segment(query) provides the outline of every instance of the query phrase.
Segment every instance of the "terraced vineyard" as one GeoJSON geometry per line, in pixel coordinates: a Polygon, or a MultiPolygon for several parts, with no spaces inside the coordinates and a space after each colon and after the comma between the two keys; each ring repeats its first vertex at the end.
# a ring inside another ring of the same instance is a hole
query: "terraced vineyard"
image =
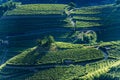
{"type": "Polygon", "coordinates": [[[29,49],[26,53],[26,51],[17,56],[9,61],[8,60],[8,64],[22,65],[31,64],[31,65],[36,64],[52,64],[67,63],[67,60],[71,62],[69,63],[78,62],[97,59],[101,59],[103,58],[103,54],[101,52],[94,49],[88,49],[90,48],[84,49],[74,49],[61,51],[53,52],[49,52],[45,54],[47,55],[45,55],[40,52],[34,52],[34,53],[33,55],[34,47],[30,52],[29,49]],[[28,61],[27,58],[25,57],[29,57],[28,61]],[[32,56],[30,55],[33,54],[32,56]],[[19,62],[20,61],[22,62],[19,62]],[[35,61],[37,62],[34,62],[35,61]]]}
{"type": "Polygon", "coordinates": [[[66,8],[71,7],[63,4],[26,4],[24,5],[20,5],[16,6],[16,8],[12,10],[8,10],[0,19],[0,65],[1,63],[0,70],[0,80],[99,80],[97,79],[103,80],[107,80],[105,79],[111,80],[120,79],[119,72],[120,59],[119,55],[120,51],[120,43],[119,38],[120,40],[119,31],[119,17],[119,5],[116,6],[112,4],[108,5],[95,6],[76,8],[70,10],[66,8]],[[77,39],[82,41],[85,40],[83,44],[82,42],[74,43],[77,39]],[[86,41],[90,42],[90,39],[94,39],[96,41],[89,43],[86,41]],[[51,34],[53,37],[49,37],[51,34]],[[91,35],[94,33],[96,35],[91,35]]]}
{"type": "Polygon", "coordinates": [[[13,15],[11,16],[16,15],[28,15],[26,16],[31,15],[41,15],[39,14],[43,15],[47,15],[51,14],[49,15],[54,14],[55,15],[56,14],[61,15],[63,13],[65,6],[66,6],[68,5],[56,4],[27,4],[29,5],[25,5],[19,6],[15,9],[13,11],[9,11],[5,14],[8,15],[13,15]]]}
{"type": "Polygon", "coordinates": [[[101,78],[106,79],[114,79],[112,80],[117,79],[119,80],[120,78],[120,70],[119,72],[120,66],[119,65],[115,67],[113,67],[108,73],[104,73],[106,74],[100,76],[101,78]]]}

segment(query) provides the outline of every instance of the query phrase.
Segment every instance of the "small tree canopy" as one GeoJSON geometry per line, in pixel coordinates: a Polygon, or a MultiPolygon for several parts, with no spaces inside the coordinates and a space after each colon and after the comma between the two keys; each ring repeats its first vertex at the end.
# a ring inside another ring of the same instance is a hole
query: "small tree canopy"
{"type": "Polygon", "coordinates": [[[49,37],[48,35],[48,39],[50,43],[54,43],[55,42],[54,37],[50,35],[49,37]]]}
{"type": "Polygon", "coordinates": [[[86,31],[88,32],[75,32],[74,36],[75,38],[74,43],[83,43],[88,44],[95,43],[97,39],[97,36],[95,32],[91,31],[86,31]]]}
{"type": "Polygon", "coordinates": [[[37,41],[37,45],[43,47],[47,47],[51,45],[51,44],[55,42],[54,37],[50,35],[51,36],[46,36],[42,39],[38,39],[37,41]]]}

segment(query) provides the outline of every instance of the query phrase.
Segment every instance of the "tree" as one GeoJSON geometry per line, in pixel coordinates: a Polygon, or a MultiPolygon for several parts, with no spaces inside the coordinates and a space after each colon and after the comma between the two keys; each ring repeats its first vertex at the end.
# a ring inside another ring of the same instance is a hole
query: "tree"
{"type": "Polygon", "coordinates": [[[54,37],[50,35],[49,34],[48,39],[50,44],[55,42],[54,37]]]}
{"type": "Polygon", "coordinates": [[[46,36],[42,39],[38,39],[37,41],[37,45],[41,47],[47,47],[51,46],[51,44],[55,42],[54,37],[50,35],[51,36],[46,36]]]}
{"type": "Polygon", "coordinates": [[[42,40],[41,39],[37,39],[37,41],[36,41],[38,46],[42,46],[42,40]]]}
{"type": "Polygon", "coordinates": [[[83,43],[88,44],[95,43],[97,39],[97,36],[95,32],[93,31],[89,31],[83,32],[84,31],[80,32],[75,32],[74,36],[75,34],[74,38],[75,37],[74,43],[83,43]]]}

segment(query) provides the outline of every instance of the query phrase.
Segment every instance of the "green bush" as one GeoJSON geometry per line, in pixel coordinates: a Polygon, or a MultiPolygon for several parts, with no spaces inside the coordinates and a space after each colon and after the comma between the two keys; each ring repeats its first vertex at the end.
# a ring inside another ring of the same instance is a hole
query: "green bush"
{"type": "Polygon", "coordinates": [[[97,36],[95,32],[93,31],[88,31],[84,32],[75,32],[73,36],[74,40],[74,43],[80,43],[91,44],[96,42],[97,40],[97,36]]]}
{"type": "Polygon", "coordinates": [[[38,46],[43,47],[47,47],[51,45],[51,44],[55,42],[54,37],[50,35],[51,36],[47,36],[42,39],[38,39],[37,42],[38,46]]]}

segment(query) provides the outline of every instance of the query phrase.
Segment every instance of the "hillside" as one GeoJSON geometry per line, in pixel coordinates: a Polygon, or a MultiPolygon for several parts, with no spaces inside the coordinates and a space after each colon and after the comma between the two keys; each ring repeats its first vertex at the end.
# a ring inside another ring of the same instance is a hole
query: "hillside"
{"type": "Polygon", "coordinates": [[[17,6],[14,10],[9,10],[4,14],[0,20],[0,34],[1,41],[0,39],[1,45],[0,52],[0,80],[57,80],[97,80],[99,79],[104,80],[108,79],[113,80],[117,77],[117,79],[120,79],[119,73],[114,73],[114,70],[119,69],[120,61],[120,44],[119,25],[119,5],[116,6],[112,4],[107,5],[93,6],[77,8],[71,9],[72,10],[66,9],[70,6],[62,4],[26,4],[17,6]],[[115,77],[111,77],[113,73],[116,75],[115,77]]]}

